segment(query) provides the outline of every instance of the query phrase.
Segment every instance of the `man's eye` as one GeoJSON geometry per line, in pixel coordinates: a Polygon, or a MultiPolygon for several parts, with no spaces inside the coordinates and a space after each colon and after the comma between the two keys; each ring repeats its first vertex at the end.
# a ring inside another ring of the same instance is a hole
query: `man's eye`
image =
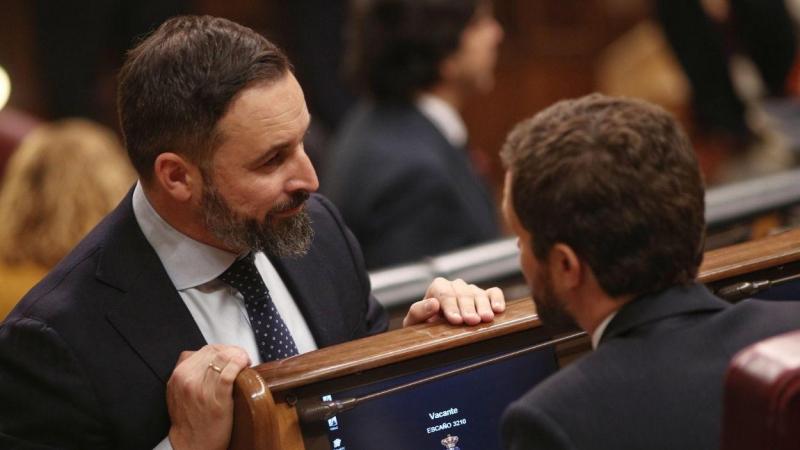
{"type": "Polygon", "coordinates": [[[279,165],[283,160],[284,159],[283,152],[281,152],[277,153],[268,159],[264,164],[266,166],[272,166],[279,165]]]}

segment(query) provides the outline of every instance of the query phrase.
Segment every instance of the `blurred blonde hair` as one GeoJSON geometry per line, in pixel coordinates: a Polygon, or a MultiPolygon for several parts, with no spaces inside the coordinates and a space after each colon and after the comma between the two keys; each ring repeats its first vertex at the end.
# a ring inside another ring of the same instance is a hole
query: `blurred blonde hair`
{"type": "Polygon", "coordinates": [[[66,255],[122,198],[135,180],[135,176],[116,136],[111,130],[89,121],[80,119],[67,119],[38,127],[27,136],[9,160],[0,190],[0,262],[10,265],[32,264],[50,268],[66,255]]]}

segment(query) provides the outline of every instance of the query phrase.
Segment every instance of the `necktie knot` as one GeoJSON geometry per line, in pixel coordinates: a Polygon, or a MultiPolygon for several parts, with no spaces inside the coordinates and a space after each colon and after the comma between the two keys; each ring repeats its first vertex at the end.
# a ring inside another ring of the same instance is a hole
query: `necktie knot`
{"type": "Polygon", "coordinates": [[[268,295],[268,290],[262,278],[255,265],[253,253],[246,256],[235,261],[219,278],[226,283],[240,292],[245,299],[263,297],[268,295]]]}

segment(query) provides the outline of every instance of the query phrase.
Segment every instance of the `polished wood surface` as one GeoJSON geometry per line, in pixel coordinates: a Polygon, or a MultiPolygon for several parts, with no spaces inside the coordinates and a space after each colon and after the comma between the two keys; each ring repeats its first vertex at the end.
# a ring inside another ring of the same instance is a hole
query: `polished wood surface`
{"type": "MultiPolygon", "coordinates": [[[[286,398],[286,393],[297,388],[362,372],[371,369],[388,366],[420,357],[539,327],[541,323],[536,315],[533,302],[529,298],[509,301],[506,312],[498,315],[492,323],[469,327],[444,324],[421,324],[346,343],[248,369],[237,380],[236,430],[244,433],[231,448],[251,448],[261,450],[293,449],[302,450],[304,446],[293,398],[286,398]],[[238,403],[243,398],[253,398],[251,393],[242,394],[238,391],[250,392],[255,387],[257,391],[264,387],[273,394],[259,407],[241,407],[238,403]],[[260,379],[264,386],[253,383],[252,377],[260,379]],[[264,412],[271,409],[271,417],[263,416],[264,412]],[[250,437],[247,433],[258,433],[260,437],[250,437]],[[263,430],[257,430],[259,422],[263,424],[263,430]],[[261,416],[254,418],[247,415],[253,413],[261,416]]],[[[697,279],[703,283],[724,282],[744,275],[777,268],[800,261],[800,230],[792,230],[780,234],[706,253],[697,279]]]]}
{"type": "Polygon", "coordinates": [[[279,448],[280,442],[278,438],[278,424],[274,414],[276,407],[271,392],[264,381],[254,369],[244,369],[236,379],[237,387],[234,391],[234,414],[235,418],[230,447],[234,449],[252,449],[257,450],[279,448]]]}
{"type": "Polygon", "coordinates": [[[421,324],[380,334],[372,337],[357,340],[290,358],[261,365],[255,368],[272,391],[280,391],[373,368],[387,365],[421,356],[528,329],[540,325],[533,304],[528,298],[510,302],[505,312],[497,316],[493,322],[470,327],[445,324],[421,324]]]}
{"type": "Polygon", "coordinates": [[[794,262],[800,261],[800,229],[793,229],[775,235],[707,252],[699,271],[698,280],[704,283],[710,283],[794,262]]]}

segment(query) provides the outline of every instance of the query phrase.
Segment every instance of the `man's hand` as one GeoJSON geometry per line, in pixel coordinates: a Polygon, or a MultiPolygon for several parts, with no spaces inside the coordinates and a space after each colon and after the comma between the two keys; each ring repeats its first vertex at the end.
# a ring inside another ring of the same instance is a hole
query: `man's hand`
{"type": "Polygon", "coordinates": [[[498,288],[494,287],[484,291],[473,284],[466,284],[463,280],[459,279],[452,281],[439,277],[434,280],[427,290],[424,299],[413,304],[403,322],[403,327],[423,322],[436,322],[445,319],[450,323],[456,325],[460,324],[475,325],[482,322],[489,322],[493,320],[495,313],[502,313],[505,309],[505,302],[503,292],[498,288]]]}
{"type": "Polygon", "coordinates": [[[232,391],[234,380],[241,370],[250,365],[250,361],[246,352],[239,347],[220,345],[208,345],[195,352],[182,352],[175,369],[167,384],[167,401],[171,424],[169,439],[174,450],[191,449],[227,449],[232,429],[233,417],[232,391]]]}

